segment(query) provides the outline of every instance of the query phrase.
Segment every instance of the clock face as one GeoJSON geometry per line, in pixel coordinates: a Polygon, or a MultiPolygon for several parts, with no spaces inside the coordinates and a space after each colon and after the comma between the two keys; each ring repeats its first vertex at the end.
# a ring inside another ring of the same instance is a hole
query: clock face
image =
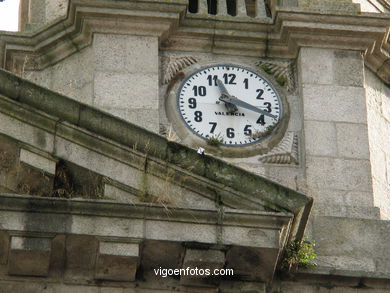
{"type": "Polygon", "coordinates": [[[223,145],[230,146],[241,146],[259,142],[271,134],[272,130],[281,118],[282,110],[282,104],[278,93],[269,81],[259,74],[247,68],[235,65],[213,65],[201,69],[195,72],[183,81],[177,94],[177,106],[180,114],[187,127],[197,135],[207,140],[214,140],[223,145]]]}

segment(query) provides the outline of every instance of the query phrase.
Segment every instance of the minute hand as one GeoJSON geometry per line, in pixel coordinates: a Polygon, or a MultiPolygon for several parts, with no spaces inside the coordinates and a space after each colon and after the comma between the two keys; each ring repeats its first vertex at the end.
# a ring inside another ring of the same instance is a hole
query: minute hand
{"type": "Polygon", "coordinates": [[[260,109],[237,98],[232,98],[228,96],[221,96],[220,99],[221,101],[233,104],[240,107],[257,112],[263,115],[268,116],[275,119],[276,117],[277,116],[273,115],[266,111],[260,109]]]}

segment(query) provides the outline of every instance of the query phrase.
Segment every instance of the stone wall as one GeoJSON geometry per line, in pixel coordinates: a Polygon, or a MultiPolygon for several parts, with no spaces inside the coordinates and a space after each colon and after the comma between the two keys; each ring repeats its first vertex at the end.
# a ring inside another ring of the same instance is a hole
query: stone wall
{"type": "Polygon", "coordinates": [[[345,211],[339,211],[339,216],[356,217],[378,217],[377,210],[370,208],[374,206],[374,201],[372,193],[371,170],[368,137],[364,82],[364,73],[363,58],[359,52],[324,49],[302,48],[299,57],[299,81],[303,105],[304,133],[306,160],[306,176],[308,193],[314,197],[318,208],[327,214],[337,206],[345,206],[345,211]]]}
{"type": "Polygon", "coordinates": [[[368,136],[369,138],[371,163],[374,198],[375,205],[381,208],[381,217],[384,219],[390,219],[390,136],[390,88],[381,81],[370,71],[366,69],[365,76],[367,103],[368,136]]]}
{"type": "Polygon", "coordinates": [[[20,30],[25,31],[23,30],[32,31],[38,29],[44,25],[51,23],[57,20],[66,16],[68,7],[68,0],[21,0],[20,3],[20,19],[19,17],[20,30]]]}
{"type": "Polygon", "coordinates": [[[123,119],[158,133],[159,125],[159,114],[158,83],[159,79],[158,46],[157,38],[122,35],[94,34],[92,46],[87,47],[54,65],[39,71],[26,71],[22,73],[24,77],[41,85],[75,99],[83,103],[97,107],[123,119]]]}

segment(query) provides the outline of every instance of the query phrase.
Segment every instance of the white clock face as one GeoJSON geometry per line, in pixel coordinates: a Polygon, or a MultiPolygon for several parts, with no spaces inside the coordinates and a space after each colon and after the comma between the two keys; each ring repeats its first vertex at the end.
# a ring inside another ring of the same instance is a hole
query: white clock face
{"type": "Polygon", "coordinates": [[[270,82],[259,74],[249,69],[234,65],[213,65],[199,70],[195,72],[182,82],[177,97],[177,105],[182,118],[188,127],[197,135],[205,139],[216,140],[222,145],[231,146],[243,146],[261,141],[271,133],[273,128],[281,118],[282,106],[280,97],[270,82]]]}

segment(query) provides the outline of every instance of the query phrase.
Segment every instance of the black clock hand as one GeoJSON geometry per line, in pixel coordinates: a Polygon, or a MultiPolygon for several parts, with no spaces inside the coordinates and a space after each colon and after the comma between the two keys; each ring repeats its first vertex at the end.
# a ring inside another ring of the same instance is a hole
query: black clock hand
{"type": "Polygon", "coordinates": [[[228,112],[234,112],[238,111],[238,110],[237,106],[232,103],[231,103],[221,100],[222,97],[232,97],[228,92],[221,80],[217,79],[217,84],[220,91],[221,92],[221,96],[220,100],[224,102],[228,112]]]}
{"type": "Polygon", "coordinates": [[[216,80],[219,89],[222,95],[225,95],[230,96],[230,95],[224,85],[221,80],[217,79],[217,82],[216,80]]]}
{"type": "Polygon", "coordinates": [[[233,97],[229,95],[222,95],[219,99],[224,102],[227,103],[229,103],[243,108],[257,112],[263,115],[268,116],[272,118],[276,119],[276,116],[271,114],[268,112],[260,109],[237,98],[233,97]]]}

